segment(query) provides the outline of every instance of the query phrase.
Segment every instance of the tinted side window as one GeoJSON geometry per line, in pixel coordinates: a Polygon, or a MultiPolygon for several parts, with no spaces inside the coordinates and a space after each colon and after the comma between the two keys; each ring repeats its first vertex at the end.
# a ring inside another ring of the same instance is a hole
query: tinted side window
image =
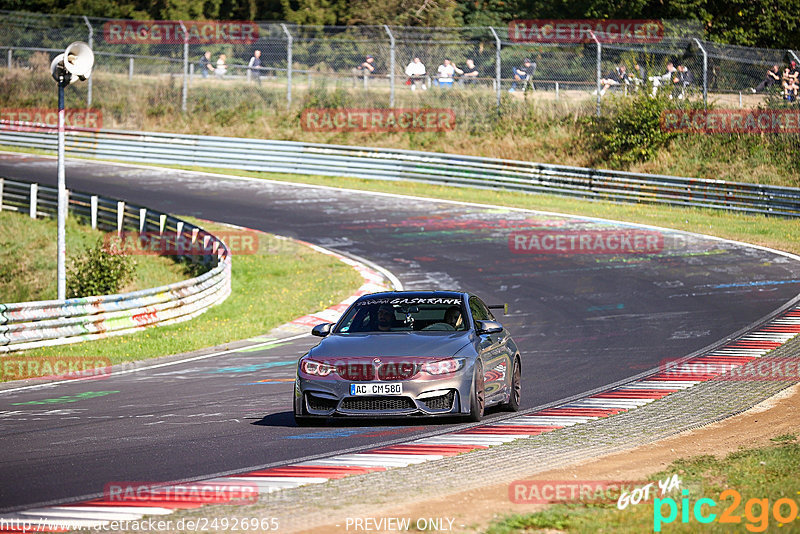
{"type": "Polygon", "coordinates": [[[494,317],[482,301],[474,296],[469,299],[470,309],[471,313],[474,321],[483,320],[494,320],[494,317]]]}

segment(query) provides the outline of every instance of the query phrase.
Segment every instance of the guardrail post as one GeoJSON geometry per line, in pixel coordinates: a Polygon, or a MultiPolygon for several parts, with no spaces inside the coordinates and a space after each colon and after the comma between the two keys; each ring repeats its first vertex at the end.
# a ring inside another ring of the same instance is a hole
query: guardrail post
{"type": "Polygon", "coordinates": [[[2,212],[3,206],[3,193],[4,179],[0,177],[0,212],[2,212]]]}
{"type": "Polygon", "coordinates": [[[281,26],[287,38],[287,109],[291,108],[292,96],[292,67],[293,57],[292,59],[293,38],[286,25],[282,23],[281,26]]]}
{"type": "Polygon", "coordinates": [[[489,28],[495,39],[496,47],[496,67],[495,71],[496,101],[496,106],[499,112],[501,102],[501,74],[502,76],[501,67],[501,49],[502,43],[494,28],[490,26],[489,28]]]}
{"type": "Polygon", "coordinates": [[[37,214],[38,194],[38,184],[34,183],[30,185],[30,193],[29,214],[30,218],[35,219],[37,214]]]}
{"type": "Polygon", "coordinates": [[[93,229],[97,229],[98,209],[98,196],[93,194],[90,198],[91,228],[93,229]]]}
{"type": "Polygon", "coordinates": [[[140,233],[144,232],[146,221],[147,208],[140,208],[139,213],[139,231],[140,233]]]}
{"type": "Polygon", "coordinates": [[[183,78],[181,108],[184,114],[187,110],[188,75],[188,65],[189,43],[189,38],[187,29],[183,22],[184,21],[179,21],[183,34],[183,78]]]}
{"type": "Polygon", "coordinates": [[[707,109],[707,101],[708,79],[707,67],[708,65],[707,53],[705,49],[702,45],[699,39],[693,38],[700,50],[703,55],[703,95],[704,109],[707,109]]]}
{"type": "Polygon", "coordinates": [[[384,28],[390,39],[390,68],[389,72],[390,90],[390,100],[389,104],[390,108],[393,108],[395,104],[395,55],[396,52],[395,47],[395,39],[388,25],[384,25],[384,28]]]}
{"type": "Polygon", "coordinates": [[[164,232],[166,221],[167,215],[165,214],[160,214],[159,219],[159,232],[162,237],[164,232]]]}
{"type": "Polygon", "coordinates": [[[129,67],[128,71],[129,81],[131,81],[133,77],[134,71],[134,60],[133,56],[129,56],[129,67]]]}
{"type": "Polygon", "coordinates": [[[125,201],[117,201],[117,232],[120,237],[122,234],[124,219],[125,201]]]}
{"type": "MultiPolygon", "coordinates": [[[[83,18],[85,23],[88,28],[88,45],[90,49],[94,50],[93,33],[93,28],[88,19],[84,14],[83,18]]],[[[91,108],[92,102],[92,95],[93,79],[91,76],[88,78],[87,99],[87,108],[91,108]]]]}

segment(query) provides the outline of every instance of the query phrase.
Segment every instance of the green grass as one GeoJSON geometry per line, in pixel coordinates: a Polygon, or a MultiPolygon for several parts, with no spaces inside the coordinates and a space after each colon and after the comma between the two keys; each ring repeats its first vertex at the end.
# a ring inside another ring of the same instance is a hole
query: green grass
{"type": "MultiPolygon", "coordinates": [[[[0,302],[7,303],[57,299],[57,282],[56,278],[57,262],[56,246],[57,224],[55,220],[44,218],[33,220],[26,214],[4,210],[0,216],[0,302]]],[[[164,257],[137,256],[134,279],[122,289],[126,292],[168,284],[188,278],[181,266],[164,257]]],[[[81,254],[84,249],[95,244],[105,233],[79,223],[73,216],[66,220],[67,267],[72,258],[81,254]]]]}
{"type": "MultiPolygon", "coordinates": [[[[225,302],[212,308],[193,320],[175,325],[152,328],[134,334],[69,345],[25,351],[24,356],[101,356],[109,358],[112,364],[184,352],[264,334],[273,328],[304,314],[319,310],[339,302],[355,291],[363,282],[359,274],[350,267],[331,256],[318,253],[296,243],[264,234],[259,238],[259,253],[234,255],[232,271],[232,293],[225,302]]],[[[198,225],[212,232],[223,230],[224,226],[197,221],[198,225]]]]}
{"type": "MultiPolygon", "coordinates": [[[[677,516],[671,523],[662,525],[661,532],[691,533],[696,532],[800,532],[800,518],[786,524],[780,523],[773,514],[774,503],[779,499],[788,498],[800,506],[800,488],[797,475],[800,471],[800,445],[796,435],[786,435],[773,438],[774,444],[763,448],[743,450],[733,453],[722,459],[711,456],[701,456],[674,461],[665,471],[652,474],[647,481],[663,480],[676,474],[681,478],[681,490],[688,490],[689,514],[687,523],[682,523],[682,494],[677,490],[662,497],[657,493],[655,497],[666,499],[671,498],[675,501],[677,516]],[[709,498],[718,504],[713,510],[703,504],[703,514],[715,513],[718,520],[708,524],[699,524],[692,512],[695,504],[699,498],[709,498]],[[740,523],[725,524],[718,521],[723,511],[730,506],[733,516],[739,516],[740,523]],[[767,499],[769,510],[766,516],[762,515],[760,506],[750,503],[750,499],[767,499]],[[735,490],[741,497],[741,502],[734,508],[734,496],[721,495],[724,490],[735,490]]],[[[593,533],[597,532],[638,533],[654,531],[654,496],[647,501],[618,510],[616,503],[584,503],[554,504],[542,511],[531,514],[508,516],[494,523],[486,530],[486,534],[506,534],[520,532],[546,532],[593,533]]],[[[662,503],[659,507],[664,518],[669,516],[669,505],[662,503]]],[[[790,515],[789,505],[782,505],[780,512],[784,517],[790,515]]]]}

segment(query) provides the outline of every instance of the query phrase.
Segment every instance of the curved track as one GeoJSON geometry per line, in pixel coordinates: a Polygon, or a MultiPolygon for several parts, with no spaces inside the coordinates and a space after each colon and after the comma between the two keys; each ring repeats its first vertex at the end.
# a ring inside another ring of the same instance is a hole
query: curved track
{"type": "MultiPolygon", "coordinates": [[[[503,320],[523,350],[524,408],[537,406],[614,382],[658,366],[665,359],[682,357],[727,336],[778,308],[797,294],[800,283],[800,263],[775,253],[728,242],[664,231],[665,248],[658,253],[643,255],[579,254],[521,254],[510,251],[509,234],[516,231],[618,231],[621,225],[568,217],[264,181],[228,179],[187,172],[71,161],[67,164],[68,187],[113,196],[164,211],[222,221],[294,237],[366,258],[394,272],[407,288],[458,288],[478,293],[491,302],[509,302],[511,314],[503,320]]],[[[371,426],[340,424],[325,428],[296,428],[291,419],[289,399],[294,360],[316,341],[307,335],[289,343],[120,375],[103,380],[0,393],[0,418],[2,422],[0,478],[16,483],[0,487],[0,509],[8,510],[101,493],[106,482],[177,480],[294,461],[309,456],[355,448],[450,428],[449,424],[418,421],[371,426]]],[[[0,155],[0,176],[54,184],[55,160],[31,156],[0,155]]]]}

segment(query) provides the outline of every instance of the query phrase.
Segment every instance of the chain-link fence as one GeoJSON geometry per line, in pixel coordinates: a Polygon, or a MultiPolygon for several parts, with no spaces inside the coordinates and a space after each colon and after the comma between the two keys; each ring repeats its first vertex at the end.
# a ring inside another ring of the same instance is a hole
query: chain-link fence
{"type": "MultiPolygon", "coordinates": [[[[794,51],[757,49],[718,44],[696,38],[697,28],[675,22],[663,25],[665,34],[658,42],[609,44],[598,42],[561,43],[521,42],[511,37],[509,28],[486,27],[440,28],[372,26],[340,27],[305,26],[277,23],[244,23],[255,26],[250,39],[219,38],[184,41],[173,27],[184,24],[175,20],[169,39],[122,28],[133,22],[82,17],[0,12],[0,68],[7,71],[0,82],[0,106],[53,107],[54,84],[49,75],[50,60],[76,39],[88,42],[97,56],[90,83],[77,84],[67,92],[67,107],[103,109],[105,126],[135,128],[147,126],[143,114],[182,116],[197,111],[213,111],[220,120],[232,120],[259,105],[277,109],[332,108],[450,108],[462,124],[483,120],[491,113],[506,107],[549,104],[584,113],[600,113],[602,100],[608,94],[626,95],[637,91],[666,92],[674,97],[711,100],[725,107],[752,107],[761,102],[770,91],[781,91],[781,83],[768,82],[767,70],[775,68],[780,72],[798,58],[794,51]]],[[[167,21],[160,30],[170,32],[167,21]]]]}

